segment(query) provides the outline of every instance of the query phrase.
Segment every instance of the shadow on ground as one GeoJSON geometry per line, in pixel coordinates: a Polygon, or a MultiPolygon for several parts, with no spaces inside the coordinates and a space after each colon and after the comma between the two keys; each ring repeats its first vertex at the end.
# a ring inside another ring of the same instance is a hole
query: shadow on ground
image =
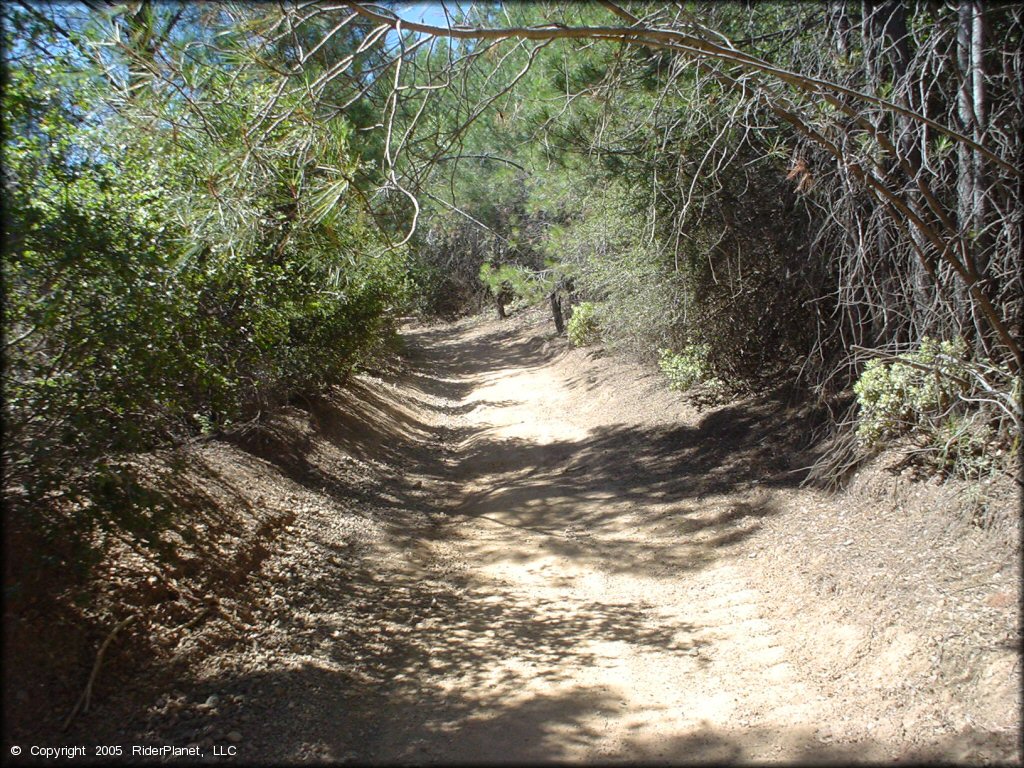
{"type": "MultiPolygon", "coordinates": [[[[622,716],[622,702],[610,690],[576,685],[570,676],[545,681],[546,694],[524,691],[520,674],[483,675],[498,659],[519,670],[564,665],[567,655],[580,667],[596,662],[585,649],[589,641],[623,642],[684,653],[712,650],[695,637],[701,628],[687,625],[652,630],[638,606],[594,603],[572,613],[555,604],[542,614],[494,599],[486,593],[417,579],[414,575],[384,573],[375,563],[350,564],[308,580],[309,574],[295,574],[279,587],[299,604],[323,610],[303,614],[327,616],[331,605],[346,604],[349,618],[333,623],[303,620],[284,612],[282,619],[291,622],[289,656],[308,659],[301,664],[250,672],[221,674],[190,687],[190,702],[178,721],[161,729],[166,743],[189,743],[210,734],[221,743],[228,728],[240,732],[239,758],[246,764],[352,760],[361,763],[427,763],[554,762],[576,759],[603,736],[599,723],[622,716]],[[199,706],[211,695],[223,702],[213,718],[199,706]],[[458,679],[456,689],[445,684],[458,679]]],[[[778,759],[788,763],[839,764],[886,760],[886,746],[869,740],[848,744],[822,742],[809,727],[721,729],[706,723],[683,723],[684,713],[665,713],[662,720],[680,719],[679,732],[636,733],[605,753],[587,755],[588,762],[627,760],[631,763],[743,763],[778,745],[778,759]]],[[[1016,744],[1011,734],[965,732],[928,745],[902,757],[901,762],[958,762],[971,759],[975,746],[992,756],[994,748],[1012,756],[1016,744]]]]}
{"type": "MultiPolygon", "coordinates": [[[[270,653],[270,663],[259,669],[239,667],[179,680],[188,700],[172,717],[134,712],[133,730],[156,733],[165,743],[182,745],[208,738],[224,744],[227,732],[238,731],[238,759],[246,764],[315,761],[404,762],[543,762],[569,759],[602,739],[595,724],[619,717],[622,704],[610,691],[577,685],[569,671],[596,664],[594,645],[615,643],[695,656],[714,650],[702,626],[653,620],[643,602],[520,602],[504,599],[464,573],[417,568],[348,551],[316,533],[302,544],[308,568],[277,573],[272,588],[287,600],[252,630],[221,639],[220,656],[241,659],[255,645],[270,653]],[[530,676],[547,677],[543,696],[522,688],[530,676]],[[215,713],[200,706],[212,695],[219,699],[215,713]],[[264,632],[271,619],[281,631],[264,632]]],[[[802,476],[783,457],[807,426],[780,401],[751,401],[710,412],[695,426],[648,427],[619,424],[597,429],[578,440],[539,444],[435,424],[429,412],[457,418],[486,403],[464,402],[483,380],[501,370],[541,367],[559,351],[548,336],[525,338],[513,328],[455,336],[444,326],[410,333],[409,370],[381,386],[356,381],[348,390],[304,404],[234,440],[254,462],[279,471],[299,487],[381,520],[393,546],[413,563],[421,542],[448,540],[469,517],[539,536],[549,552],[607,570],[635,570],[654,576],[704,567],[755,532],[760,520],[777,512],[766,489],[796,485],[802,476]],[[335,471],[344,456],[359,462],[360,473],[335,471]]],[[[820,764],[884,759],[887,750],[877,743],[825,744],[801,728],[725,730],[681,721],[677,733],[663,731],[655,741],[639,732],[592,760],[665,763],[744,762],[774,743],[785,746],[779,760],[820,764]]],[[[965,734],[903,759],[960,760],[975,734],[965,734]]],[[[256,530],[252,562],[235,564],[253,571],[266,555],[270,532],[256,530]]],[[[247,489],[235,488],[228,477],[213,477],[222,493],[252,506],[247,489]]],[[[178,489],[185,502],[201,507],[207,501],[178,489]]],[[[116,710],[100,705],[90,723],[116,710]]],[[[219,570],[216,559],[193,566],[219,570]]],[[[1013,738],[1006,734],[1004,748],[1013,755],[1013,738]]]]}
{"type": "Polygon", "coordinates": [[[299,485],[348,503],[359,502],[384,511],[396,546],[413,549],[419,541],[449,537],[467,515],[548,536],[549,551],[582,561],[613,563],[620,569],[655,567],[666,575],[701,567],[714,560],[714,551],[739,544],[757,530],[759,520],[777,511],[767,496],[706,513],[713,498],[749,489],[795,486],[802,476],[785,458],[804,427],[781,399],[752,401],[709,412],[697,426],[651,427],[620,424],[595,429],[583,439],[541,444],[512,438],[499,438],[466,427],[432,427],[428,412],[457,417],[479,407],[507,404],[467,399],[470,393],[504,369],[533,370],[546,364],[565,347],[545,335],[526,338],[512,327],[467,336],[436,328],[418,330],[410,339],[406,355],[411,368],[396,378],[394,391],[377,383],[355,382],[345,391],[304,404],[302,412],[312,428],[301,430],[285,419],[273,420],[236,441],[241,448],[269,462],[299,485]],[[375,464],[367,482],[361,483],[318,458],[318,448],[325,440],[340,454],[375,464]],[[633,508],[644,513],[628,518],[633,532],[613,531],[633,508]],[[429,514],[433,525],[426,529],[412,518],[429,514]],[[637,528],[660,538],[633,535],[637,528]],[[620,557],[606,558],[611,547],[620,557]],[[465,492],[476,485],[485,490],[465,492]],[[567,529],[584,535],[565,535],[567,529]]]}

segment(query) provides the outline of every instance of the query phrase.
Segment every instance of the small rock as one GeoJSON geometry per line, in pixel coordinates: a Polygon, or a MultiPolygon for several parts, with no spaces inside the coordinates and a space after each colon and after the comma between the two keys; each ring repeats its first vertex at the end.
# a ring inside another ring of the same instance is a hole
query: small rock
{"type": "Polygon", "coordinates": [[[227,741],[228,740],[235,743],[241,742],[242,738],[242,734],[237,731],[232,731],[226,734],[227,741]]]}

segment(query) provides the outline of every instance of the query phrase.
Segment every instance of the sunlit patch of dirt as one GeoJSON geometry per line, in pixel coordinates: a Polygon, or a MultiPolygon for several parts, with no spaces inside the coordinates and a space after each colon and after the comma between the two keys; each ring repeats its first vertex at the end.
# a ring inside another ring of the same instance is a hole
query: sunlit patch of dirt
{"type": "MultiPolygon", "coordinates": [[[[193,448],[182,457],[139,458],[140,474],[182,500],[182,525],[161,576],[162,598],[120,606],[145,613],[144,630],[116,643],[96,690],[95,706],[69,729],[66,739],[235,746],[246,763],[312,760],[373,762],[588,761],[739,761],[1019,760],[1019,534],[1015,526],[981,529],[932,487],[869,469],[839,497],[801,488],[810,414],[781,397],[749,398],[705,409],[668,390],[658,372],[568,346],[538,316],[522,315],[502,323],[471,318],[447,325],[406,327],[407,368],[383,377],[361,376],[347,389],[286,410],[243,437],[193,448]]],[[[155,564],[111,549],[110,578],[121,584],[155,564]]],[[[20,728],[50,728],[65,712],[55,706],[50,720],[20,728]]],[[[1008,497],[999,487],[985,490],[990,506],[1008,497]]]]}

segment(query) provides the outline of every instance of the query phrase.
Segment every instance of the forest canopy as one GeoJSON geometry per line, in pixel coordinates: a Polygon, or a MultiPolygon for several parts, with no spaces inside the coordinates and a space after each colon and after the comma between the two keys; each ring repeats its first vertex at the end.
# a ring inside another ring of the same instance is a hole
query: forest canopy
{"type": "MultiPolygon", "coordinates": [[[[406,16],[412,5],[342,3],[37,2],[4,3],[4,493],[16,513],[55,535],[71,529],[83,542],[96,526],[132,530],[144,540],[148,524],[101,501],[125,493],[115,457],[199,436],[240,429],[288,401],[313,395],[395,349],[395,332],[402,316],[453,317],[496,301],[500,312],[549,301],[558,332],[660,365],[675,387],[741,391],[792,381],[822,400],[844,392],[854,404],[846,444],[862,452],[908,430],[920,435],[942,469],[976,473],[994,444],[1019,450],[1022,427],[1022,174],[1024,9],[1012,3],[490,3],[437,3],[426,23],[406,16]]],[[[839,474],[850,455],[838,449],[822,472],[839,474]]]]}

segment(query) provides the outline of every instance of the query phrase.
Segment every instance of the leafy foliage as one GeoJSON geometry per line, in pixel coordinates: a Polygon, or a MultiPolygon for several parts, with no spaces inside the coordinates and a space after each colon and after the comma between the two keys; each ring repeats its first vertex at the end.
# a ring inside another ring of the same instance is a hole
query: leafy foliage
{"type": "Polygon", "coordinates": [[[551,289],[550,277],[521,266],[507,264],[496,267],[489,262],[483,262],[479,272],[479,280],[496,296],[503,292],[526,305],[533,305],[544,299],[551,289]]]}
{"type": "Polygon", "coordinates": [[[579,207],[569,215],[566,223],[551,228],[545,246],[551,257],[559,257],[573,278],[576,291],[582,298],[595,304],[596,317],[602,329],[602,339],[610,348],[641,358],[651,358],[658,347],[672,342],[676,337],[685,288],[678,275],[663,263],[658,242],[649,239],[643,210],[639,210],[635,192],[620,185],[613,184],[579,202],[579,207]]]}
{"type": "Polygon", "coordinates": [[[601,339],[601,328],[597,319],[597,306],[590,302],[582,302],[574,306],[566,328],[569,341],[576,347],[581,347],[593,344],[601,339]]]}
{"type": "Polygon", "coordinates": [[[961,339],[940,342],[925,336],[917,350],[898,356],[896,360],[889,362],[878,359],[870,360],[853,388],[860,408],[857,432],[859,439],[868,446],[876,445],[886,438],[900,435],[919,425],[932,423],[946,415],[965,385],[965,373],[961,361],[966,353],[966,343],[961,339]]]}
{"type": "Polygon", "coordinates": [[[679,391],[684,392],[701,383],[707,383],[716,388],[724,386],[714,375],[708,360],[708,346],[701,344],[692,344],[683,348],[681,352],[674,352],[668,349],[662,349],[659,354],[659,367],[669,380],[670,388],[679,391]]]}
{"type": "Polygon", "coordinates": [[[4,451],[6,481],[14,513],[32,518],[28,525],[87,542],[96,527],[122,531],[147,544],[164,517],[145,512],[157,508],[138,494],[114,493],[128,482],[114,457],[196,435],[228,429],[301,395],[338,383],[386,344],[410,293],[405,250],[387,247],[391,236],[349,200],[361,160],[351,149],[351,128],[344,118],[320,119],[310,112],[266,130],[260,143],[246,143],[245,130],[259,123],[270,86],[253,71],[242,79],[223,66],[194,71],[193,93],[210,101],[199,116],[185,100],[138,88],[121,97],[95,70],[96,64],[71,53],[51,58],[29,46],[41,33],[16,14],[3,47],[23,54],[10,62],[3,97],[4,185],[7,235],[3,254],[5,294],[4,451]]]}
{"type": "MultiPolygon", "coordinates": [[[[942,342],[925,336],[916,350],[898,355],[889,360],[875,359],[868,361],[861,376],[853,387],[859,407],[856,436],[865,449],[876,449],[892,438],[913,432],[918,445],[917,454],[923,462],[938,470],[975,481],[998,470],[1019,448],[1019,438],[1008,448],[1006,437],[1012,430],[997,428],[985,410],[967,407],[967,402],[983,402],[992,394],[979,385],[983,381],[970,361],[966,341],[960,337],[942,342]]],[[[1019,404],[1020,382],[1011,386],[1019,404]]],[[[996,368],[988,367],[988,375],[1003,373],[996,368]]]]}

